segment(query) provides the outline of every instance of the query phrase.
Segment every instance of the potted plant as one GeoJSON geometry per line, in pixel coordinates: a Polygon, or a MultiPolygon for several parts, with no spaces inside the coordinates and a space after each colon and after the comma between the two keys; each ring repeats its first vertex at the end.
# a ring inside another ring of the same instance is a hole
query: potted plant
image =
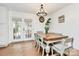
{"type": "Polygon", "coordinates": [[[50,23],[51,18],[50,18],[46,21],[45,26],[45,33],[47,34],[49,30],[49,25],[51,22],[50,23]]]}

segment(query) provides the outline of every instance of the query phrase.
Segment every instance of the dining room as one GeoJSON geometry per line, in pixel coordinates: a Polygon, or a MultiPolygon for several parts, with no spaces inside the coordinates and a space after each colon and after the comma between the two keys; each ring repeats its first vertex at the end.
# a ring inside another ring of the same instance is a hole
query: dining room
{"type": "Polygon", "coordinates": [[[79,38],[79,30],[78,32],[79,28],[78,29],[79,22],[78,24],[79,20],[78,21],[79,17],[79,3],[0,3],[0,56],[79,56],[79,42],[78,44],[79,38]]]}

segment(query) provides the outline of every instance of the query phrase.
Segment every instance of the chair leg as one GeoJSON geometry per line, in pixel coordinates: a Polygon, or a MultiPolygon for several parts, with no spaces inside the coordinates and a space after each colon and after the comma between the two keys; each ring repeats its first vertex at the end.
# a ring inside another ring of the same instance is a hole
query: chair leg
{"type": "Polygon", "coordinates": [[[36,48],[37,47],[37,43],[33,46],[36,48]]]}
{"type": "Polygon", "coordinates": [[[38,48],[38,54],[40,50],[40,45],[38,48]]]}
{"type": "Polygon", "coordinates": [[[49,56],[48,52],[46,55],[47,56],[49,56]]]}
{"type": "Polygon", "coordinates": [[[63,53],[59,54],[62,56],[63,56],[63,53]]]}
{"type": "Polygon", "coordinates": [[[37,43],[36,47],[37,51],[39,49],[39,45],[37,43]]]}
{"type": "Polygon", "coordinates": [[[62,57],[65,51],[63,51],[60,53],[60,54],[62,57]]]}
{"type": "Polygon", "coordinates": [[[52,53],[53,56],[53,50],[51,51],[52,53]]]}
{"type": "Polygon", "coordinates": [[[68,51],[68,57],[70,54],[70,48],[68,51]]]}
{"type": "Polygon", "coordinates": [[[42,47],[42,56],[44,56],[44,49],[42,47]]]}
{"type": "Polygon", "coordinates": [[[36,48],[37,49],[38,49],[38,45],[37,42],[35,46],[36,48]]]}
{"type": "Polygon", "coordinates": [[[64,51],[60,53],[60,56],[63,56],[64,52],[64,51]]]}

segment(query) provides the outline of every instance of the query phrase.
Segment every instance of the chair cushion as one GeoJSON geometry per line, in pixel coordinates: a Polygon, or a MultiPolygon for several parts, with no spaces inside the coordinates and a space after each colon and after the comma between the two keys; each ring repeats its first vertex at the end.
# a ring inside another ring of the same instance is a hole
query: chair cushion
{"type": "Polygon", "coordinates": [[[63,51],[64,46],[61,45],[61,44],[57,44],[52,47],[52,48],[57,51],[61,51],[59,52],[63,51]]]}
{"type": "Polygon", "coordinates": [[[56,44],[52,46],[52,49],[56,50],[58,52],[62,52],[66,49],[70,47],[71,47],[70,43],[65,45],[63,45],[60,43],[58,44],[56,44]]]}

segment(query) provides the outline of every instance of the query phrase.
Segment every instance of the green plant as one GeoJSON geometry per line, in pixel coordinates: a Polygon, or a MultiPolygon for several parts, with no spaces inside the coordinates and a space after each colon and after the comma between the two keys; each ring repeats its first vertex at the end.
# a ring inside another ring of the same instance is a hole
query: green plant
{"type": "Polygon", "coordinates": [[[50,18],[46,21],[45,26],[45,33],[47,34],[49,30],[49,25],[51,22],[50,23],[51,18],[50,18]]]}

